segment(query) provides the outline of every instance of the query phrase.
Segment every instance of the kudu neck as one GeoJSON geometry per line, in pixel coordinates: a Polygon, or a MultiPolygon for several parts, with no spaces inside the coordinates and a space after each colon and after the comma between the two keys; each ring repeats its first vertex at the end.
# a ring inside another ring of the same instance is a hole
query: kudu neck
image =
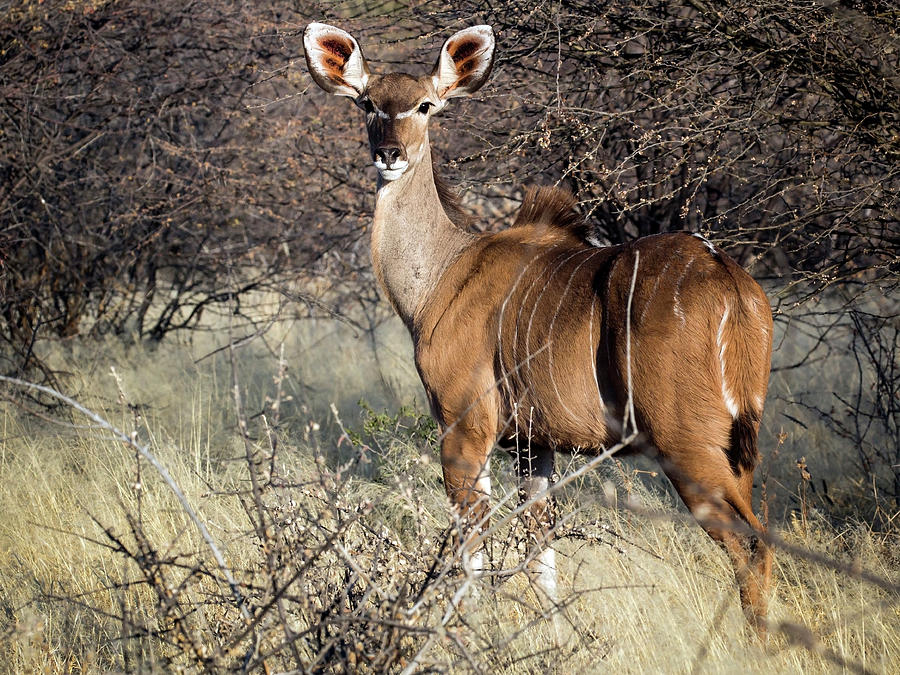
{"type": "Polygon", "coordinates": [[[423,155],[402,177],[394,181],[383,183],[379,180],[372,237],[372,254],[374,271],[389,300],[406,325],[411,328],[417,311],[426,302],[446,268],[474,239],[474,235],[459,228],[450,219],[442,206],[434,178],[430,150],[426,139],[423,155]]]}

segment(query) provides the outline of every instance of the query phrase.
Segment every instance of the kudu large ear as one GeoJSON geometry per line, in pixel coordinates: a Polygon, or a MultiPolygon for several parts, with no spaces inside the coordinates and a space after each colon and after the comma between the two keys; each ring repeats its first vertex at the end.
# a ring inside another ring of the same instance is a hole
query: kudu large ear
{"type": "Polygon", "coordinates": [[[308,70],[317,84],[328,93],[356,98],[365,90],[369,75],[367,63],[356,40],[347,32],[331,25],[320,23],[310,23],[304,33],[304,47],[308,70]]]}
{"type": "Polygon", "coordinates": [[[432,78],[437,93],[443,103],[450,98],[470,95],[477,90],[488,80],[493,64],[495,42],[492,28],[487,25],[479,25],[459,31],[448,39],[444,44],[437,62],[432,72],[432,78]]]}

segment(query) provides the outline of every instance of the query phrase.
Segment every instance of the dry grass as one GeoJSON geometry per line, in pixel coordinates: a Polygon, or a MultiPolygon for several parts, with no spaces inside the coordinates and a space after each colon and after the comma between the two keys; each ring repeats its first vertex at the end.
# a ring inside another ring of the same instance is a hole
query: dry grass
{"type": "MultiPolygon", "coordinates": [[[[28,416],[11,403],[3,407],[0,452],[0,660],[10,672],[76,672],[240,668],[249,653],[251,670],[287,670],[315,663],[319,672],[398,670],[414,662],[423,670],[504,672],[743,672],[900,671],[900,603],[898,595],[854,577],[852,568],[863,569],[897,584],[898,538],[852,520],[837,526],[818,503],[800,505],[796,460],[784,446],[771,467],[772,524],[788,544],[824,554],[844,568],[828,567],[783,551],[777,554],[772,619],[777,629],[765,648],[747,639],[727,557],[693,524],[647,463],[611,464],[561,493],[562,539],[558,544],[563,608],[547,612],[523,574],[498,574],[474,582],[457,613],[451,599],[467,581],[440,551],[448,524],[432,428],[418,413],[360,416],[353,404],[360,397],[393,405],[418,389],[397,324],[385,329],[381,366],[395,378],[386,382],[372,376],[374,364],[365,340],[334,324],[300,324],[281,328],[237,353],[254,466],[263,487],[255,504],[243,441],[237,427],[227,350],[195,363],[225,339],[213,333],[149,348],[109,343],[102,349],[71,344],[48,356],[74,373],[70,393],[121,429],[131,431],[157,455],[201,515],[235,573],[253,616],[266,615],[248,638],[239,640],[244,622],[196,532],[166,486],[130,448],[102,433],[28,416]],[[280,343],[291,367],[278,396],[280,343]],[[346,436],[327,409],[336,400],[345,427],[360,431],[346,436]],[[272,431],[273,401],[278,401],[280,426],[272,431]],[[274,528],[275,534],[257,531],[260,519],[274,528]],[[274,602],[279,582],[288,589],[274,602]]],[[[523,560],[514,519],[491,542],[495,570],[515,568],[523,560]]],[[[498,495],[513,490],[509,461],[498,454],[492,467],[498,495]]],[[[782,430],[777,411],[768,422],[770,436],[782,430]]],[[[496,507],[495,520],[509,516],[510,501],[496,507]]],[[[815,468],[820,456],[810,449],[807,460],[815,468]]]]}

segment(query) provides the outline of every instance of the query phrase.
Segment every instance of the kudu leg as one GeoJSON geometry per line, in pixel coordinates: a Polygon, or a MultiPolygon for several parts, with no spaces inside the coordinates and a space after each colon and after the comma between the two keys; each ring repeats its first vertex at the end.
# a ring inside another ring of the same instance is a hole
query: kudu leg
{"type": "Polygon", "coordinates": [[[741,605],[749,624],[765,639],[769,589],[771,579],[772,551],[765,541],[766,529],[752,511],[752,471],[742,471],[739,477],[730,470],[711,471],[711,463],[697,462],[690,466],[667,466],[666,471],[686,505],[706,532],[725,549],[731,560],[739,589],[741,605]]]}
{"type": "Polygon", "coordinates": [[[515,453],[516,464],[519,481],[519,496],[520,504],[527,505],[522,515],[529,547],[536,548],[540,551],[528,564],[528,571],[539,591],[551,602],[557,602],[557,576],[554,550],[551,546],[556,519],[556,505],[554,497],[548,493],[554,468],[554,454],[552,450],[541,448],[531,448],[515,453]]]}
{"type": "Polygon", "coordinates": [[[483,545],[478,536],[488,527],[491,486],[489,472],[489,460],[494,438],[462,425],[448,428],[441,445],[441,459],[445,489],[459,522],[458,542],[462,550],[463,564],[467,571],[477,574],[486,567],[483,545]]]}

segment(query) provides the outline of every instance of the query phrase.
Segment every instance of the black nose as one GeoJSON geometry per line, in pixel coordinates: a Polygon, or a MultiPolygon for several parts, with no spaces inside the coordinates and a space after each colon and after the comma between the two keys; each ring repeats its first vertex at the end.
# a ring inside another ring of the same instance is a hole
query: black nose
{"type": "Polygon", "coordinates": [[[383,146],[376,149],[375,154],[377,160],[381,160],[387,167],[391,167],[401,156],[401,148],[394,146],[383,146]]]}

